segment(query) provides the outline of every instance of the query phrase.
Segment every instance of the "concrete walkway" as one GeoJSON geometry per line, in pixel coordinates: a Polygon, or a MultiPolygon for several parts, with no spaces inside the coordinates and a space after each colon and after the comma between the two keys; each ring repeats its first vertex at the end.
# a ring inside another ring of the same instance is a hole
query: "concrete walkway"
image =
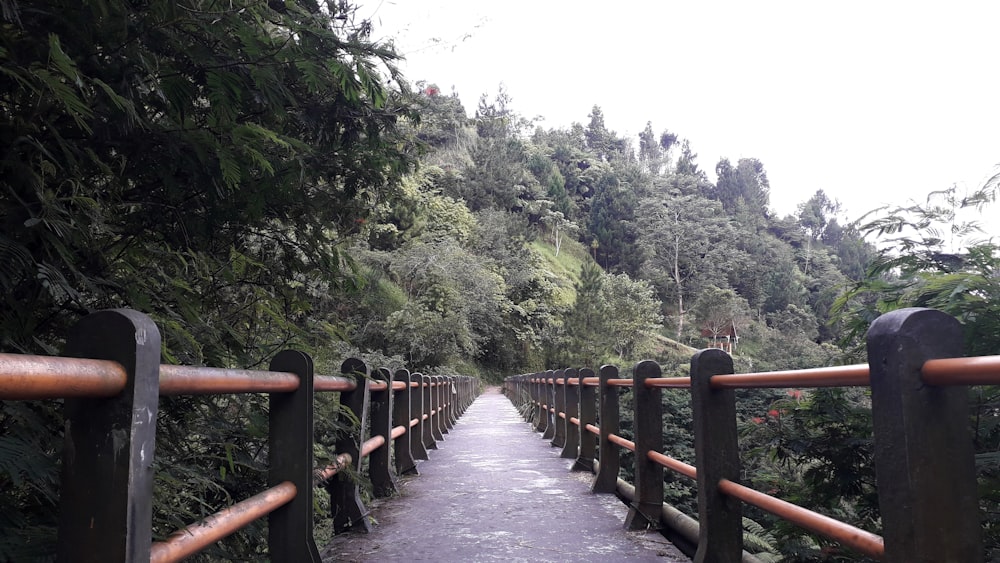
{"type": "Polygon", "coordinates": [[[419,475],[400,479],[401,496],[382,501],[371,512],[377,523],[372,534],[347,533],[337,537],[323,551],[323,561],[572,561],[577,562],[624,561],[690,562],[658,533],[628,532],[622,528],[626,509],[615,496],[590,494],[591,474],[569,471],[572,460],[558,458],[560,450],[542,439],[518,414],[512,404],[495,388],[489,389],[474,402],[436,450],[430,450],[430,460],[418,463],[419,475]]]}

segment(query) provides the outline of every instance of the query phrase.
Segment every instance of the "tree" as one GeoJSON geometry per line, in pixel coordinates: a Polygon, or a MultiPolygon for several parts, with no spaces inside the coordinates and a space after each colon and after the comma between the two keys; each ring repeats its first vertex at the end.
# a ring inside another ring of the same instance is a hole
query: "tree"
{"type": "Polygon", "coordinates": [[[596,263],[588,261],[581,266],[580,281],[574,285],[576,296],[572,310],[567,315],[565,321],[565,329],[570,341],[568,359],[585,366],[595,365],[608,349],[609,336],[606,332],[604,318],[605,306],[602,296],[602,289],[604,282],[604,273],[596,263]]]}
{"type": "Polygon", "coordinates": [[[681,154],[678,159],[675,172],[679,176],[703,176],[704,174],[698,167],[696,162],[697,154],[692,151],[688,140],[684,138],[681,148],[681,154]]]}
{"type": "Polygon", "coordinates": [[[622,183],[622,178],[613,167],[601,163],[587,170],[587,178],[591,179],[594,192],[593,197],[589,199],[590,209],[587,225],[589,231],[598,243],[597,261],[608,270],[635,272],[640,261],[636,246],[637,236],[635,218],[637,202],[635,191],[629,185],[622,183]]]}
{"type": "Polygon", "coordinates": [[[722,203],[724,209],[731,214],[742,211],[755,218],[767,218],[768,212],[770,186],[763,165],[759,160],[752,158],[743,158],[739,160],[736,167],[732,166],[728,159],[722,158],[716,166],[718,180],[712,197],[722,203]]]}
{"type": "Polygon", "coordinates": [[[600,293],[605,309],[606,330],[610,338],[614,350],[620,360],[629,358],[634,359],[637,353],[643,351],[661,326],[661,314],[662,304],[655,296],[652,286],[644,280],[633,280],[627,274],[605,275],[600,293]]]}
{"type": "MultiPolygon", "coordinates": [[[[412,167],[412,143],[400,133],[399,122],[414,116],[393,84],[405,85],[395,69],[396,53],[370,40],[371,24],[355,20],[350,3],[204,2],[154,0],[140,4],[118,0],[85,2],[23,0],[3,3],[0,62],[0,260],[4,265],[0,274],[0,350],[55,354],[71,323],[96,309],[130,307],[149,313],[163,331],[164,361],[231,367],[256,366],[283,347],[314,349],[341,329],[330,295],[353,288],[358,281],[345,250],[377,203],[393,196],[400,177],[412,167]]],[[[157,457],[159,476],[153,533],[163,534],[200,517],[205,508],[260,491],[265,460],[258,430],[266,402],[255,396],[223,413],[212,398],[175,398],[161,403],[157,457]],[[211,413],[208,423],[194,429],[190,412],[211,413]],[[236,460],[226,476],[211,480],[226,457],[236,460]],[[203,438],[191,444],[174,437],[192,435],[203,438]]],[[[0,528],[22,532],[0,537],[0,560],[44,560],[56,544],[45,532],[55,520],[53,471],[60,451],[60,423],[50,403],[0,404],[0,435],[33,437],[17,458],[34,469],[29,475],[0,471],[0,528]]],[[[259,559],[251,547],[234,557],[259,559]]]]}
{"type": "Polygon", "coordinates": [[[798,213],[799,223],[807,234],[807,243],[804,273],[808,276],[813,246],[818,239],[822,238],[829,221],[828,215],[837,212],[840,206],[836,201],[830,200],[822,190],[818,190],[811,198],[799,206],[798,213]]]}
{"type": "Polygon", "coordinates": [[[647,122],[645,129],[639,133],[639,159],[646,171],[656,177],[665,169],[669,172],[670,164],[670,151],[677,141],[677,136],[664,129],[658,140],[653,131],[651,122],[647,122]]]}
{"type": "Polygon", "coordinates": [[[555,246],[555,256],[559,255],[563,239],[568,234],[572,235],[578,230],[578,226],[574,223],[566,219],[562,212],[556,211],[552,211],[543,216],[542,222],[549,225],[553,245],[555,246]]]}
{"type": "Polygon", "coordinates": [[[475,118],[476,128],[478,135],[470,151],[471,161],[463,170],[466,181],[458,186],[460,190],[458,195],[464,199],[471,210],[476,211],[489,208],[494,208],[506,211],[520,211],[524,206],[524,201],[537,199],[542,193],[542,188],[527,169],[528,153],[521,136],[525,121],[509,107],[511,99],[502,85],[494,99],[490,101],[485,93],[481,96],[475,118]]]}
{"type": "Polygon", "coordinates": [[[731,328],[740,328],[749,318],[749,307],[746,301],[730,289],[723,289],[713,286],[709,286],[701,291],[691,310],[699,327],[711,333],[713,339],[717,339],[731,328]]]}
{"type": "Polygon", "coordinates": [[[675,303],[676,336],[679,340],[683,333],[686,310],[685,302],[696,295],[707,285],[726,279],[729,257],[735,252],[733,230],[729,219],[724,216],[718,203],[696,195],[677,195],[661,198],[650,198],[643,201],[638,214],[640,226],[640,245],[648,250],[642,268],[645,278],[651,280],[664,300],[675,303]]]}

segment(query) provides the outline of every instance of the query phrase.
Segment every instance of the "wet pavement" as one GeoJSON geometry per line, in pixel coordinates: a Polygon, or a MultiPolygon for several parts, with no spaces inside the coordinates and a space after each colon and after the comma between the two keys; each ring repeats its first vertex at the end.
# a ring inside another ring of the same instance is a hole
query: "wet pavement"
{"type": "Polygon", "coordinates": [[[522,419],[509,401],[495,388],[490,388],[474,402],[436,450],[429,451],[430,460],[417,463],[420,475],[400,478],[400,496],[378,501],[371,511],[375,521],[372,534],[347,533],[336,537],[322,552],[323,561],[472,561],[571,561],[576,562],[631,561],[686,562],[691,561],[658,533],[628,532],[622,526],[627,509],[615,496],[590,494],[591,474],[570,471],[572,460],[559,458],[560,449],[552,447],[522,419]]]}

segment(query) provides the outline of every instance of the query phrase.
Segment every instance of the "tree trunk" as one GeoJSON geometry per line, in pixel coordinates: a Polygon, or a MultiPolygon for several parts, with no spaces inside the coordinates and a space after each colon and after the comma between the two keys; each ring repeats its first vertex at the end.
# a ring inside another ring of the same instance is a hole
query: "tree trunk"
{"type": "Polygon", "coordinates": [[[673,275],[677,290],[678,308],[678,319],[676,339],[680,343],[682,334],[685,314],[683,302],[683,291],[682,282],[679,269],[679,255],[680,237],[675,235],[673,271],[673,275]]]}

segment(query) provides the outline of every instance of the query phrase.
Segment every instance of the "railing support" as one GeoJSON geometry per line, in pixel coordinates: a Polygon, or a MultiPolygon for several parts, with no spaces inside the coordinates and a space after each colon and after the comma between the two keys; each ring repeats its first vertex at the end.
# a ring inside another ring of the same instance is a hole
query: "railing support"
{"type": "Polygon", "coordinates": [[[427,421],[422,418],[425,413],[424,401],[423,382],[421,374],[414,373],[409,376],[409,380],[415,387],[411,385],[410,398],[410,417],[418,420],[417,425],[411,428],[409,434],[410,446],[413,457],[417,460],[425,460],[429,459],[428,453],[424,440],[424,434],[430,431],[426,425],[427,421]]]}
{"type": "Polygon", "coordinates": [[[662,418],[663,408],[660,388],[648,388],[645,384],[646,379],[661,377],[661,370],[658,363],[646,360],[635,365],[633,381],[635,452],[635,499],[631,504],[625,523],[626,528],[633,530],[640,529],[659,529],[663,500],[663,467],[650,459],[646,454],[650,451],[663,452],[662,418]]]}
{"type": "Polygon", "coordinates": [[[413,451],[414,437],[418,435],[419,426],[410,427],[413,395],[410,385],[410,375],[408,370],[400,369],[395,372],[393,381],[402,382],[407,386],[394,398],[393,411],[393,425],[398,426],[405,426],[408,432],[394,441],[394,454],[397,473],[401,475],[412,474],[418,474],[413,451]]]}
{"type": "Polygon", "coordinates": [[[566,439],[568,420],[566,417],[566,402],[567,404],[566,391],[567,387],[565,376],[566,370],[556,370],[553,375],[554,412],[553,411],[554,434],[550,443],[552,447],[563,447],[566,439]],[[561,378],[563,383],[557,383],[561,378]],[[563,412],[563,416],[559,415],[563,412]]]}
{"type": "Polygon", "coordinates": [[[549,370],[543,376],[543,396],[542,400],[545,405],[544,424],[542,439],[551,440],[555,437],[556,430],[555,401],[556,403],[555,380],[556,372],[549,370]]]}
{"type": "MultiPolygon", "coordinates": [[[[327,489],[331,497],[331,513],[335,533],[340,533],[349,529],[361,531],[367,533],[371,530],[360,494],[357,478],[361,473],[360,445],[363,440],[363,433],[368,417],[369,391],[366,380],[370,372],[366,363],[361,360],[350,358],[342,364],[341,371],[344,375],[355,378],[357,384],[355,390],[341,393],[340,399],[341,407],[350,410],[359,426],[348,435],[337,440],[335,448],[338,453],[345,453],[351,456],[351,471],[341,471],[327,483],[327,489]]],[[[341,414],[341,421],[347,426],[353,426],[348,414],[341,414]]]]}
{"type": "Polygon", "coordinates": [[[718,484],[722,478],[738,483],[740,468],[734,391],[730,389],[712,390],[710,383],[713,375],[734,373],[732,358],[722,350],[713,348],[699,351],[692,358],[690,366],[691,384],[691,399],[697,473],[699,520],[699,540],[695,563],[738,563],[742,557],[742,502],[719,492],[718,484]]]}
{"type": "Polygon", "coordinates": [[[534,428],[536,432],[544,433],[546,429],[548,414],[544,407],[546,403],[543,380],[544,374],[540,372],[533,375],[535,382],[531,384],[531,394],[535,404],[535,415],[534,428]]]}
{"type": "Polygon", "coordinates": [[[305,353],[288,350],[275,355],[269,367],[270,371],[295,373],[299,379],[299,387],[291,393],[270,393],[269,398],[269,459],[268,488],[274,487],[288,480],[295,485],[296,495],[292,500],[268,515],[268,540],[269,558],[273,561],[300,561],[317,563],[321,561],[313,536],[313,471],[314,375],[312,359],[305,353]]]}
{"type": "Polygon", "coordinates": [[[600,466],[592,486],[592,493],[615,493],[617,489],[617,482],[620,469],[620,455],[619,446],[609,441],[608,436],[619,432],[620,409],[618,388],[608,385],[608,380],[618,378],[618,367],[611,365],[605,365],[600,368],[599,375],[599,405],[600,427],[599,448],[600,466]]]}
{"type": "Polygon", "coordinates": [[[920,373],[923,362],[932,359],[962,356],[962,329],[957,320],[941,312],[928,309],[907,308],[891,312],[878,318],[870,328],[867,339],[870,371],[875,448],[876,475],[884,533],[885,559],[891,562],[982,562],[983,552],[973,447],[968,426],[967,386],[940,387],[923,384],[920,373]]]}
{"type": "Polygon", "coordinates": [[[432,399],[431,404],[433,415],[430,420],[431,420],[432,435],[435,441],[444,441],[444,427],[442,423],[443,413],[440,376],[431,376],[427,378],[429,382],[432,399]]]}
{"type": "Polygon", "coordinates": [[[385,444],[372,451],[369,457],[369,475],[374,496],[380,498],[391,496],[397,489],[395,478],[391,471],[390,458],[390,449],[394,441],[391,437],[393,402],[392,378],[390,372],[385,368],[377,368],[374,373],[374,380],[386,383],[386,390],[371,393],[370,401],[370,436],[385,436],[385,444]]]}
{"type": "Polygon", "coordinates": [[[579,412],[579,402],[580,392],[578,370],[570,368],[565,370],[564,375],[563,398],[565,416],[564,423],[565,433],[563,449],[559,457],[573,459],[578,458],[581,427],[572,423],[571,418],[578,418],[579,412]],[[571,379],[575,384],[570,384],[571,379]]]}
{"type": "Polygon", "coordinates": [[[148,560],[151,547],[153,472],[159,382],[160,334],[154,322],[143,314],[129,310],[107,310],[88,315],[79,322],[67,342],[66,353],[70,357],[112,360],[122,365],[128,376],[126,388],[116,397],[66,399],[64,405],[66,434],[63,461],[57,555],[59,561],[128,562],[148,560]]]}
{"type": "Polygon", "coordinates": [[[438,449],[434,434],[434,411],[435,403],[433,400],[433,390],[431,386],[432,378],[427,375],[418,374],[421,386],[423,408],[422,415],[427,417],[423,421],[421,434],[425,450],[438,449]]]}
{"type": "Polygon", "coordinates": [[[580,421],[579,432],[579,447],[577,459],[572,468],[576,471],[592,471],[594,466],[596,436],[587,430],[587,425],[597,425],[596,396],[596,387],[584,385],[584,379],[594,377],[593,370],[586,368],[580,370],[578,379],[579,385],[579,417],[580,421]]]}

